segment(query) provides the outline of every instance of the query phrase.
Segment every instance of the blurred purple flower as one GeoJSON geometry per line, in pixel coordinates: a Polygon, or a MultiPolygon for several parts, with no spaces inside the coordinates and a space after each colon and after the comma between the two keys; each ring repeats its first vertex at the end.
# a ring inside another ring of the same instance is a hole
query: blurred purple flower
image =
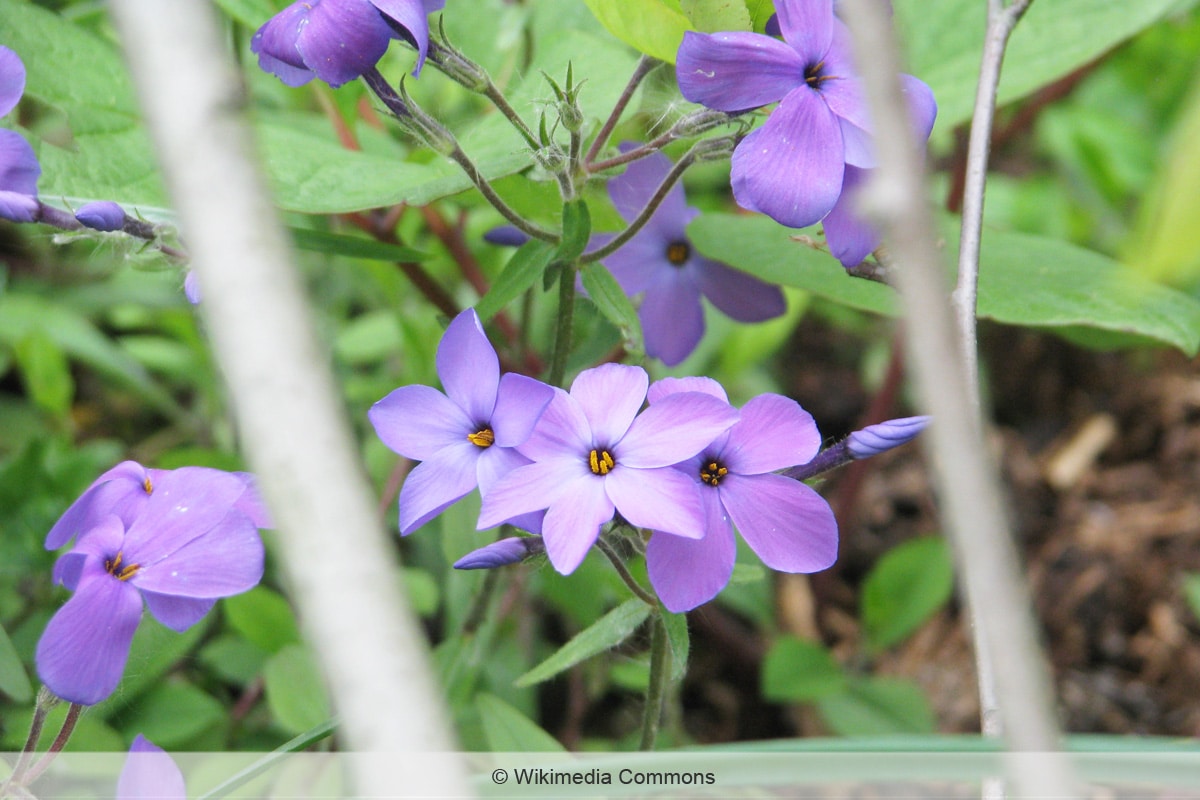
{"type": "Polygon", "coordinates": [[[764,124],[739,143],[732,158],[731,182],[735,199],[741,207],[761,212],[790,227],[806,227],[827,216],[841,194],[845,165],[863,168],[875,166],[868,110],[861,83],[853,67],[848,30],[834,15],[832,0],[777,0],[776,8],[783,41],[752,32],[686,33],[677,55],[677,77],[682,94],[689,100],[721,111],[738,112],[776,102],[780,103],[764,124]]]}
{"type": "MultiPolygon", "coordinates": [[[[762,394],[744,404],[738,422],[697,455],[677,465],[698,487],[703,518],[700,538],[686,538],[654,532],[647,546],[646,559],[650,580],[663,604],[673,612],[687,611],[712,599],[730,581],[736,554],[734,526],[767,567],[783,572],[806,573],[825,569],[837,559],[837,523],[827,501],[805,484],[773,473],[779,469],[811,461],[822,441],[811,416],[793,400],[776,394],[762,394]]],[[[703,392],[724,401],[724,389],[708,378],[667,379],[655,383],[649,393],[651,411],[682,392],[703,392]]]]}
{"type": "MultiPolygon", "coordinates": [[[[368,416],[379,438],[396,453],[422,462],[409,473],[399,495],[399,525],[402,536],[411,533],[478,486],[484,497],[500,477],[530,462],[514,448],[527,440],[555,390],[537,380],[510,372],[501,377],[499,362],[474,309],[466,309],[450,323],[437,349],[437,370],[446,394],[421,384],[397,388],[371,407],[368,416]]],[[[512,522],[537,532],[537,519],[527,516],[512,522]]]]}
{"type": "Polygon", "coordinates": [[[202,293],[200,288],[198,279],[194,270],[188,270],[184,278],[183,288],[185,296],[189,303],[194,306],[199,305],[202,299],[202,293]]]}
{"type": "Polygon", "coordinates": [[[648,527],[683,536],[700,537],[703,529],[696,482],[669,466],[696,454],[737,420],[737,412],[727,403],[705,394],[682,392],[639,413],[646,396],[648,377],[641,367],[607,364],[580,372],[568,393],[558,389],[529,440],[518,449],[535,463],[509,471],[484,497],[478,527],[482,530],[519,514],[546,509],[542,532],[548,556],[556,570],[567,575],[576,569],[615,510],[633,526],[648,527]]]}
{"type": "Polygon", "coordinates": [[[420,75],[428,47],[428,15],[443,8],[445,0],[297,0],[263,24],[253,36],[251,46],[262,69],[275,75],[285,84],[293,87],[305,84],[315,76],[335,88],[358,77],[375,66],[386,51],[391,39],[404,39],[418,51],[418,58],[412,75],[420,75]]]}
{"type": "Polygon", "coordinates": [[[187,800],[186,788],[183,776],[178,766],[170,755],[138,733],[130,747],[128,756],[119,776],[116,789],[116,800],[187,800]]]}
{"type": "Polygon", "coordinates": [[[925,429],[932,418],[926,415],[890,420],[863,428],[850,434],[846,441],[849,454],[855,459],[862,459],[877,455],[909,442],[925,429]]]}
{"type": "Polygon", "coordinates": [[[75,218],[86,227],[103,232],[109,232],[121,229],[125,222],[126,214],[119,204],[111,201],[97,201],[85,204],[76,211],[75,218]]]}
{"type": "Polygon", "coordinates": [[[499,246],[519,247],[528,242],[530,237],[524,232],[512,225],[501,225],[488,230],[483,235],[483,239],[488,243],[499,246]]]}
{"type": "MultiPolygon", "coordinates": [[[[741,322],[758,322],[784,314],[786,303],[780,288],[698,254],[687,239],[686,225],[701,212],[687,205],[682,184],[675,184],[643,228],[624,245],[602,261],[628,295],[644,294],[639,310],[647,354],[673,367],[693,352],[705,330],[702,295],[727,316],[741,322]]],[[[608,191],[617,210],[627,223],[634,220],[670,171],[672,162],[664,155],[657,153],[629,164],[624,173],[608,182],[608,191]]],[[[592,246],[600,246],[612,238],[611,233],[593,236],[592,246]]],[[[620,150],[625,153],[637,146],[632,143],[623,143],[620,150]]]]}
{"type": "Polygon", "coordinates": [[[206,468],[187,467],[163,473],[144,501],[131,494],[113,503],[120,511],[95,517],[96,507],[80,517],[90,524],[79,532],[73,549],[61,557],[55,567],[56,580],[75,593],[48,622],[36,650],[37,671],[44,684],[61,699],[90,706],[109,696],[121,679],[133,635],[142,617],[143,603],[160,623],[176,631],[184,631],[207,613],[217,599],[247,591],[260,581],[263,569],[263,546],[254,521],[236,507],[248,490],[245,476],[206,468]]]}
{"type": "Polygon", "coordinates": [[[471,552],[454,563],[453,568],[461,570],[490,569],[519,562],[545,551],[544,543],[541,536],[519,536],[505,538],[471,552]]]}
{"type": "MultiPolygon", "coordinates": [[[[36,155],[27,141],[15,131],[0,128],[0,218],[16,222],[33,222],[38,216],[37,184],[41,171],[36,155]]],[[[8,114],[17,104],[24,91],[26,74],[23,63],[14,51],[0,44],[0,117],[8,114]]]]}

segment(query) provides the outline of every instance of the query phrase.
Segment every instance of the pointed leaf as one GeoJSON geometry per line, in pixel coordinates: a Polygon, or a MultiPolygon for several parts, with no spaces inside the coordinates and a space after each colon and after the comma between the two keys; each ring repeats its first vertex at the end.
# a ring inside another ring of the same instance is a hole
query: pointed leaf
{"type": "Polygon", "coordinates": [[[630,636],[649,616],[651,610],[641,599],[633,598],[616,607],[591,626],[578,634],[550,657],[515,681],[515,686],[522,688],[542,682],[594,655],[614,647],[630,636]]]}
{"type": "Polygon", "coordinates": [[[521,246],[511,258],[487,293],[475,306],[477,313],[483,322],[489,319],[510,302],[532,287],[545,271],[555,251],[554,245],[540,240],[532,239],[521,246]]]}
{"type": "Polygon", "coordinates": [[[590,298],[602,315],[617,328],[625,341],[625,349],[635,355],[644,352],[644,347],[640,321],[637,313],[631,301],[609,270],[602,264],[595,262],[583,266],[581,273],[582,283],[590,298]]]}
{"type": "Polygon", "coordinates": [[[492,752],[567,752],[556,739],[514,707],[495,696],[487,693],[482,693],[474,700],[481,719],[485,737],[492,752]]]}
{"type": "Polygon", "coordinates": [[[875,564],[863,582],[861,605],[862,618],[869,647],[879,650],[897,643],[913,632],[948,601],[953,590],[953,561],[946,542],[939,537],[927,536],[905,542],[891,549],[875,564]]]}
{"type": "Polygon", "coordinates": [[[762,666],[762,692],[766,699],[779,702],[809,701],[837,694],[845,690],[847,679],[841,667],[827,649],[816,643],[786,636],[779,639],[768,652],[762,666]]]}

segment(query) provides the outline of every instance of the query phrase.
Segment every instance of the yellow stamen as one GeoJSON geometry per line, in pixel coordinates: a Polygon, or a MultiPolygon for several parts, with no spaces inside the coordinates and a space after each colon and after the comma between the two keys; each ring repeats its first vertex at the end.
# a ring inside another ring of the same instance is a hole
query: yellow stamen
{"type": "Polygon", "coordinates": [[[486,448],[494,444],[495,438],[493,431],[490,428],[486,427],[478,431],[467,435],[467,439],[473,444],[481,448],[486,448]]]}
{"type": "Polygon", "coordinates": [[[105,561],[105,568],[107,572],[121,581],[125,581],[134,576],[140,570],[140,565],[135,563],[122,566],[122,553],[118,552],[113,558],[105,561]]]}
{"type": "Polygon", "coordinates": [[[615,466],[615,460],[611,454],[605,450],[600,450],[592,449],[589,455],[589,466],[593,474],[600,475],[607,475],[615,466]]]}
{"type": "Polygon", "coordinates": [[[682,266],[687,260],[690,254],[690,249],[687,243],[683,242],[675,242],[668,245],[666,255],[669,262],[675,266],[682,266]]]}
{"type": "Polygon", "coordinates": [[[728,473],[728,469],[722,466],[717,461],[712,461],[701,467],[700,476],[703,482],[712,486],[718,486],[720,482],[728,473]]]}
{"type": "Polygon", "coordinates": [[[144,480],[142,485],[144,490],[148,494],[152,494],[153,486],[149,476],[147,475],[144,480]]]}

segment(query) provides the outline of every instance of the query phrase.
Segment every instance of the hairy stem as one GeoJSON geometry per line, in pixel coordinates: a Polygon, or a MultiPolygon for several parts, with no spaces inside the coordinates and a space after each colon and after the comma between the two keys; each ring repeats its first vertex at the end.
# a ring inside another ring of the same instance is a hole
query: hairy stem
{"type": "Polygon", "coordinates": [[[84,707],[77,703],[72,703],[69,708],[59,732],[44,755],[28,772],[24,780],[25,785],[31,783],[41,776],[54,760],[57,755],[62,751],[73,732],[79,717],[84,707]]]}
{"type": "Polygon", "coordinates": [[[534,238],[554,243],[559,241],[559,236],[524,219],[499,196],[459,145],[456,143],[448,156],[460,166],[487,201],[507,220],[521,231],[534,238]]]}
{"type": "Polygon", "coordinates": [[[559,279],[559,292],[557,317],[554,346],[547,383],[553,386],[561,386],[565,376],[567,358],[570,353],[576,290],[575,281],[579,263],[573,261],[563,265],[559,279]]]}
{"type": "Polygon", "coordinates": [[[658,605],[658,599],[643,587],[630,572],[624,561],[609,542],[600,537],[597,541],[597,546],[609,560],[623,581],[637,597],[656,609],[658,605]]]}
{"type": "Polygon", "coordinates": [[[639,751],[650,751],[654,749],[659,728],[667,681],[668,663],[667,651],[668,645],[664,623],[659,613],[653,613],[652,620],[651,654],[649,682],[646,691],[639,751]]]}
{"type": "Polygon", "coordinates": [[[635,67],[634,71],[606,120],[597,134],[584,157],[584,164],[588,166],[589,171],[597,171],[591,168],[592,163],[600,151],[607,143],[621,116],[631,100],[634,93],[645,77],[662,63],[652,57],[643,55],[635,67]]]}

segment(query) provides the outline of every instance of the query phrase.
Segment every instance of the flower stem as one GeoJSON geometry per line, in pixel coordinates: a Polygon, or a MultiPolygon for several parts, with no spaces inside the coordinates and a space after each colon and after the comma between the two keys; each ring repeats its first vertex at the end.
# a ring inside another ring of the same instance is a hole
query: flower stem
{"type": "MultiPolygon", "coordinates": [[[[0,787],[5,790],[12,786],[20,786],[26,783],[24,774],[35,751],[41,736],[48,713],[59,700],[43,688],[38,694],[35,707],[26,741],[10,776],[0,787]]],[[[7,796],[1,790],[0,797],[7,796]]]]}
{"type": "Polygon", "coordinates": [[[529,127],[508,102],[501,90],[489,79],[488,84],[483,93],[506,118],[518,132],[530,147],[536,150],[540,148],[539,142],[529,127]]]}
{"type": "Polygon", "coordinates": [[[656,59],[649,56],[643,55],[635,67],[634,71],[606,120],[590,146],[584,158],[584,162],[590,172],[596,171],[591,165],[600,151],[606,144],[634,93],[645,77],[662,63],[656,59]]]}
{"type": "Polygon", "coordinates": [[[683,174],[695,161],[698,145],[694,145],[672,168],[636,218],[622,231],[601,247],[583,254],[580,258],[581,264],[593,263],[602,259],[619,249],[642,229],[683,174]]]}
{"type": "Polygon", "coordinates": [[[639,745],[639,751],[650,751],[654,748],[660,724],[667,680],[667,650],[668,646],[665,627],[660,614],[654,613],[652,624],[650,673],[645,698],[641,738],[639,745]]]}
{"type": "Polygon", "coordinates": [[[455,142],[453,149],[448,154],[463,170],[471,181],[485,198],[506,220],[531,237],[554,243],[559,241],[559,236],[524,219],[499,196],[459,145],[455,142]]]}
{"type": "Polygon", "coordinates": [[[626,152],[601,161],[585,164],[588,172],[594,174],[644,158],[658,151],[664,146],[676,138],[673,131],[668,131],[646,143],[626,152]]]}
{"type": "Polygon", "coordinates": [[[72,703],[69,708],[59,732],[42,758],[29,770],[24,780],[25,785],[31,783],[41,776],[54,760],[58,753],[62,751],[73,732],[74,728],[84,707],[77,703],[72,703]]]}
{"type": "Polygon", "coordinates": [[[640,584],[628,569],[624,561],[615,550],[612,545],[601,537],[597,542],[597,546],[609,560],[623,581],[634,594],[653,608],[658,608],[658,599],[640,584]]]}
{"type": "Polygon", "coordinates": [[[563,265],[559,278],[559,291],[557,321],[554,345],[548,377],[548,383],[553,386],[561,386],[565,377],[566,363],[571,347],[572,332],[576,290],[574,285],[579,263],[573,261],[563,265]]]}

